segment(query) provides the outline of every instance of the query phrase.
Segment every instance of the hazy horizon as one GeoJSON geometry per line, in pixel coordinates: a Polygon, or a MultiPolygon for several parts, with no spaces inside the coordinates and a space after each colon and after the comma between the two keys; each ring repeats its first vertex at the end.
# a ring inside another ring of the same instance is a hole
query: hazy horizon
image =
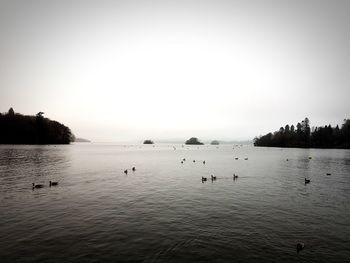
{"type": "Polygon", "coordinates": [[[141,141],[145,139],[160,140],[180,140],[195,136],[204,141],[216,140],[232,141],[251,140],[256,136],[270,132],[288,124],[295,124],[308,116],[311,126],[342,124],[344,118],[349,118],[350,109],[348,99],[350,95],[349,81],[350,59],[350,2],[346,1],[18,1],[0,1],[0,97],[1,113],[13,107],[16,112],[28,115],[43,111],[46,117],[60,122],[70,127],[76,136],[99,142],[141,141]]]}

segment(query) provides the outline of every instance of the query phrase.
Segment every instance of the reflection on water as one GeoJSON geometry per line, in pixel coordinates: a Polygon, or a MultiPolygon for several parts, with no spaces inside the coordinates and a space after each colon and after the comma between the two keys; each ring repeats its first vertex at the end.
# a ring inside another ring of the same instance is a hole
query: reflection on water
{"type": "Polygon", "coordinates": [[[350,257],[349,199],[350,195],[350,150],[289,149],[244,147],[220,146],[185,147],[168,145],[145,146],[133,145],[76,144],[61,146],[0,146],[0,262],[116,262],[120,261],[149,262],[241,262],[254,261],[277,262],[346,262],[350,257]],[[298,241],[305,242],[305,249],[297,255],[295,245],[298,241]],[[201,183],[201,176],[209,177],[212,173],[218,180],[201,183]],[[32,182],[44,184],[45,188],[32,190],[32,182]],[[58,186],[49,188],[49,180],[60,182],[58,186]],[[310,184],[304,185],[304,178],[312,179],[310,184]],[[238,180],[233,180],[233,172],[239,175],[238,180]],[[127,175],[122,172],[126,169],[130,169],[127,175]],[[137,171],[130,171],[134,165],[137,171]]]}

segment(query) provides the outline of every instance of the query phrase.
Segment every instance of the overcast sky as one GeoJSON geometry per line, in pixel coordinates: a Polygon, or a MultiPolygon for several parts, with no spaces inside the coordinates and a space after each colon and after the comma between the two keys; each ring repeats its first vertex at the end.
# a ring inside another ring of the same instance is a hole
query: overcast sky
{"type": "Polygon", "coordinates": [[[98,141],[122,141],[150,139],[179,139],[196,136],[204,140],[212,139],[237,140],[251,139],[255,136],[276,130],[287,123],[294,124],[306,117],[310,118],[312,126],[328,124],[341,124],[343,119],[350,117],[350,1],[262,1],[222,1],[218,0],[208,1],[129,1],[62,1],[0,0],[0,111],[5,112],[12,106],[17,113],[32,114],[43,111],[46,117],[57,120],[71,128],[76,136],[98,141]]]}

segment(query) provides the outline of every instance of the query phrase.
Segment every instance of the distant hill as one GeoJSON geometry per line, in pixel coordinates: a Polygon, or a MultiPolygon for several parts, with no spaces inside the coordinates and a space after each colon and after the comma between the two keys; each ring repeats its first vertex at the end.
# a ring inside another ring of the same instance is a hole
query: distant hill
{"type": "Polygon", "coordinates": [[[43,117],[44,112],[40,112],[33,116],[16,113],[11,107],[7,113],[0,113],[0,144],[68,144],[74,141],[75,137],[68,127],[56,121],[43,117]]]}
{"type": "Polygon", "coordinates": [[[85,142],[90,143],[91,141],[87,139],[81,138],[75,138],[75,141],[73,142],[85,142]]]}

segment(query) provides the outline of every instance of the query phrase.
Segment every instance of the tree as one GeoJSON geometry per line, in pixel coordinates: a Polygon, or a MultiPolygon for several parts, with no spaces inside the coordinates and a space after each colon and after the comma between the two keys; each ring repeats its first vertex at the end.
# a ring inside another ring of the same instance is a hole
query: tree
{"type": "Polygon", "coordinates": [[[310,123],[309,118],[305,118],[302,122],[297,124],[297,130],[295,133],[293,124],[290,129],[291,132],[286,132],[289,130],[289,126],[287,124],[283,130],[282,126],[278,131],[254,138],[254,145],[257,146],[284,147],[301,147],[306,148],[310,147],[325,148],[345,148],[350,149],[350,119],[345,119],[343,124],[340,129],[338,125],[334,128],[330,125],[326,125],[322,127],[314,127],[311,132],[310,123]]]}
{"type": "Polygon", "coordinates": [[[20,114],[14,114],[12,107],[6,115],[0,115],[0,144],[68,144],[74,140],[74,136],[70,129],[64,125],[56,121],[51,120],[42,116],[43,113],[32,116],[27,116],[20,114]]]}
{"type": "Polygon", "coordinates": [[[8,115],[12,116],[16,114],[15,113],[12,107],[8,110],[8,115]]]}

